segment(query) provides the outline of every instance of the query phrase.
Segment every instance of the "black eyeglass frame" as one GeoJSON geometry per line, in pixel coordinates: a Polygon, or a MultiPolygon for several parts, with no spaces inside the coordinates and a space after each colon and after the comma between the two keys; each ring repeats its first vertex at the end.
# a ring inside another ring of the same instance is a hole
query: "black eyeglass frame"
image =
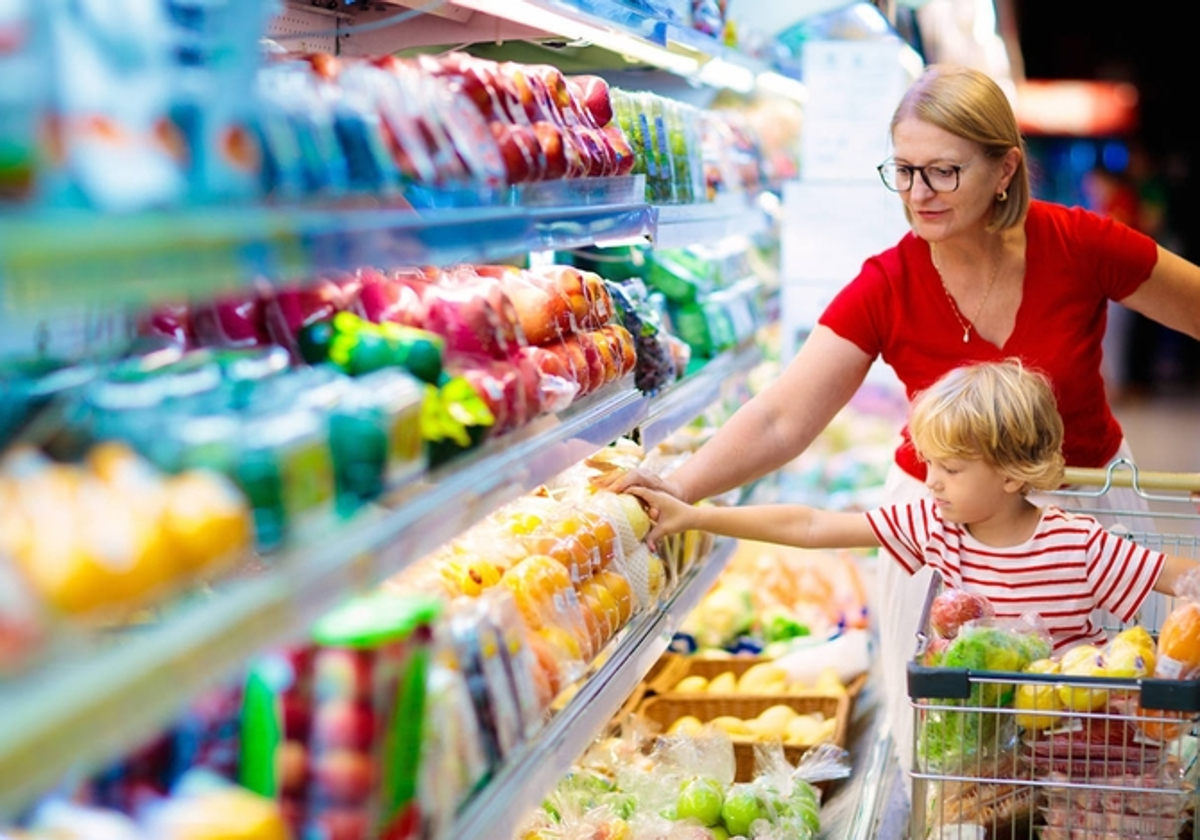
{"type": "MultiPolygon", "coordinates": [[[[922,166],[918,166],[905,164],[900,166],[914,173],[919,174],[922,180],[931,191],[937,193],[948,193],[957,191],[961,184],[961,173],[969,164],[958,164],[934,163],[922,166]],[[954,172],[955,183],[952,189],[936,189],[925,172],[929,168],[939,168],[948,169],[954,172]]],[[[889,166],[895,168],[898,164],[893,160],[889,160],[879,164],[876,168],[882,182],[887,189],[896,193],[910,191],[915,183],[915,176],[910,174],[910,183],[908,187],[903,189],[890,185],[884,173],[884,169],[889,166]]]]}

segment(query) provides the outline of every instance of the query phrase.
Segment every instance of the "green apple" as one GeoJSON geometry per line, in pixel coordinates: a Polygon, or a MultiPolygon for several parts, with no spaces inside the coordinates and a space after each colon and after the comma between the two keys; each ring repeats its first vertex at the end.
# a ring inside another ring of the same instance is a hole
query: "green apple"
{"type": "Polygon", "coordinates": [[[725,827],[731,835],[742,835],[749,836],[751,826],[756,820],[765,818],[767,814],[755,790],[746,784],[735,784],[730,789],[724,800],[720,815],[725,827]]]}
{"type": "Polygon", "coordinates": [[[721,785],[713,779],[701,776],[692,779],[684,783],[677,798],[675,810],[679,819],[693,819],[705,826],[716,825],[721,819],[724,797],[721,785]]]}

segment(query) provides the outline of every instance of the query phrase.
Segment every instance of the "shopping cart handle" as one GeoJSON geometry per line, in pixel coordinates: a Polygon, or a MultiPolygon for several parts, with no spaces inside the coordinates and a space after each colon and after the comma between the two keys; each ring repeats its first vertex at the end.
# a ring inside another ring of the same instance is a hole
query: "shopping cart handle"
{"type": "Polygon", "coordinates": [[[1200,493],[1200,473],[1182,473],[1147,471],[1136,469],[1114,469],[1115,464],[1105,468],[1086,468],[1068,467],[1065,471],[1064,480],[1066,484],[1096,487],[1132,487],[1144,490],[1161,490],[1200,493]]]}

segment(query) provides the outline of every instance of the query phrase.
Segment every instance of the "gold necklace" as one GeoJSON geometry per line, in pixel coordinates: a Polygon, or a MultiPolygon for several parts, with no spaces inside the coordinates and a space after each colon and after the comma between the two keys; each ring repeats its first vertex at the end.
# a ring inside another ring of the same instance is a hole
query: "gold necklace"
{"type": "Polygon", "coordinates": [[[949,303],[953,314],[963,330],[963,343],[969,343],[971,330],[980,315],[997,280],[1002,261],[1002,251],[997,254],[990,280],[983,296],[972,318],[968,320],[964,319],[946,284],[942,273],[942,269],[937,255],[936,244],[931,242],[930,247],[931,259],[949,303]]]}

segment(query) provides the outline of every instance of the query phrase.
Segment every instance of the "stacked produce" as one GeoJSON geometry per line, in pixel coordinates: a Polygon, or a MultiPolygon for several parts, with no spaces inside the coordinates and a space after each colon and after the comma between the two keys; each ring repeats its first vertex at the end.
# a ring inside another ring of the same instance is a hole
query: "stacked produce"
{"type": "Polygon", "coordinates": [[[173,475],[163,474],[122,444],[108,443],[91,448],[82,464],[60,464],[29,448],[9,450],[0,464],[0,609],[0,673],[28,664],[59,622],[96,626],[128,618],[135,610],[160,603],[187,585],[210,580],[227,570],[252,543],[252,522],[247,501],[234,485],[216,471],[192,468],[173,475]]]}
{"type": "Polygon", "coordinates": [[[688,736],[647,737],[632,729],[623,736],[598,740],[527,821],[517,836],[522,840],[541,840],[600,837],[633,840],[718,840],[735,837],[763,840],[808,840],[820,834],[820,793],[814,782],[844,773],[844,754],[837,750],[815,749],[793,764],[779,750],[764,746],[757,751],[752,778],[735,782],[732,742],[716,729],[688,736]]]}
{"type": "Polygon", "coordinates": [[[551,697],[569,685],[633,616],[656,606],[669,585],[665,564],[639,541],[649,529],[649,521],[634,497],[591,490],[579,483],[556,491],[554,497],[533,495],[509,504],[394,579],[390,585],[398,589],[431,591],[446,598],[479,597],[495,587],[512,593],[541,670],[537,683],[547,685],[551,697]]]}
{"type": "Polygon", "coordinates": [[[579,267],[602,272],[608,277],[620,281],[637,277],[649,292],[650,302],[655,307],[659,321],[688,345],[688,359],[704,360],[743,344],[764,325],[765,285],[754,264],[750,244],[743,237],[731,237],[716,243],[679,249],[653,249],[637,246],[576,254],[571,259],[579,267]]]}
{"type": "MultiPolygon", "coordinates": [[[[124,0],[110,12],[120,19],[138,19],[113,41],[105,11],[50,7],[35,14],[22,3],[11,12],[14,45],[5,58],[18,82],[0,101],[0,140],[9,151],[0,163],[0,199],[117,211],[264,199],[281,201],[373,199],[404,206],[435,207],[505,203],[516,187],[539,182],[645,174],[647,199],[664,203],[702,201],[723,188],[758,188],[761,154],[756,141],[737,120],[649,93],[615,92],[597,75],[567,75],[553,65],[490,61],[460,52],[404,58],[389,55],[358,57],[262,51],[263,38],[276,4],[261,0],[248,5],[222,0],[180,13],[174,0],[124,0]],[[730,150],[701,142],[701,125],[730,150]],[[136,170],[137,178],[114,176],[136,170]]],[[[707,30],[715,31],[724,15],[700,14],[707,30]]]]}

